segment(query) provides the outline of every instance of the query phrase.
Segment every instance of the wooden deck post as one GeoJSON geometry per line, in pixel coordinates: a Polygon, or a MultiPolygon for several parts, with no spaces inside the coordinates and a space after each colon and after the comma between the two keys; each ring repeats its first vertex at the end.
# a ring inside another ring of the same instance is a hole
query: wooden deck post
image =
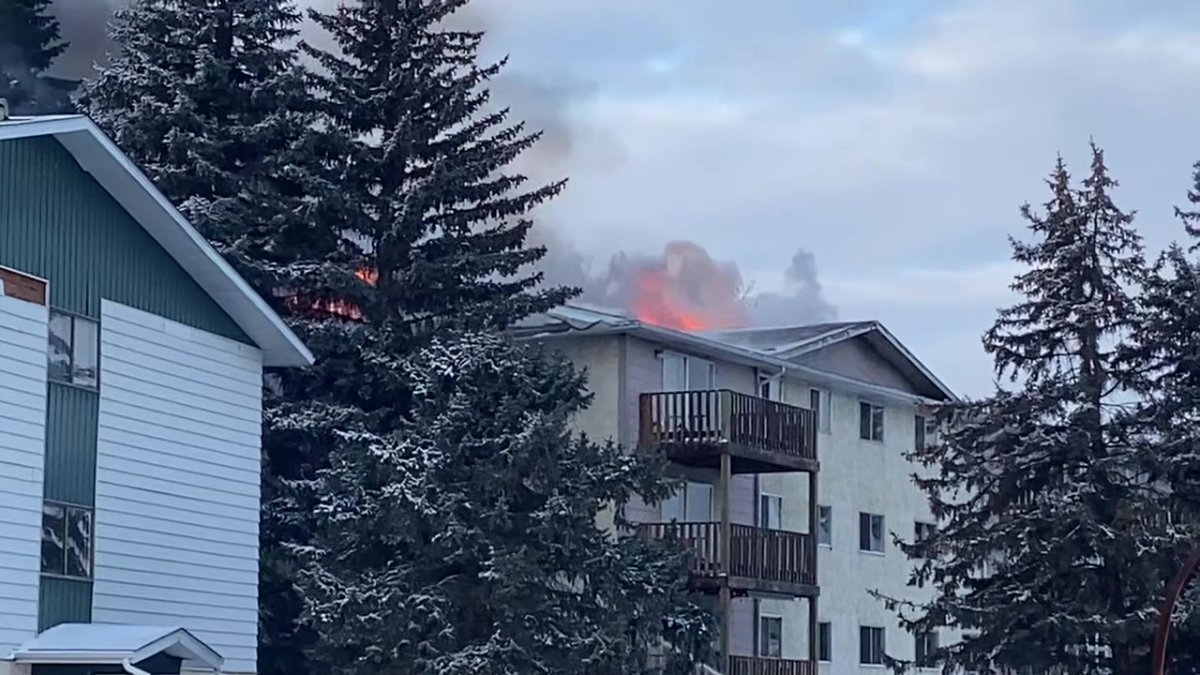
{"type": "Polygon", "coordinates": [[[723,623],[721,634],[721,651],[722,673],[728,675],[731,666],[732,600],[729,579],[731,560],[731,491],[732,469],[731,457],[727,449],[721,453],[720,464],[720,486],[721,512],[719,553],[721,562],[721,571],[724,576],[721,582],[720,593],[720,600],[723,623]]]}

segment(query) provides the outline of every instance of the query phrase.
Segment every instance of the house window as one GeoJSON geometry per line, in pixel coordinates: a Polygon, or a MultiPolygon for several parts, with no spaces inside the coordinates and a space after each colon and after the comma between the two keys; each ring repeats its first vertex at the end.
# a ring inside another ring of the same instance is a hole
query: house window
{"type": "Polygon", "coordinates": [[[683,488],[670,497],[663,501],[660,507],[662,522],[707,522],[713,520],[714,506],[714,487],[710,484],[692,481],[687,481],[683,488]]]}
{"type": "Polygon", "coordinates": [[[818,506],[818,517],[817,544],[825,546],[832,547],[832,512],[830,506],[818,506]]]}
{"type": "Polygon", "coordinates": [[[764,399],[775,401],[783,401],[783,379],[779,376],[759,375],[759,396],[764,399]]]}
{"type": "Polygon", "coordinates": [[[810,391],[810,409],[813,411],[819,433],[829,433],[831,421],[830,392],[813,388],[810,391]]]}
{"type": "Polygon", "coordinates": [[[914,524],[914,543],[921,543],[930,539],[936,531],[936,526],[931,523],[917,521],[914,524]]]}
{"type": "Polygon", "coordinates": [[[831,622],[820,622],[818,625],[818,661],[827,663],[831,661],[832,645],[831,622]]]}
{"type": "Polygon", "coordinates": [[[875,514],[860,513],[860,551],[878,553],[884,553],[884,516],[875,514]]]}
{"type": "Polygon", "coordinates": [[[879,627],[860,626],[860,665],[884,665],[885,640],[884,629],[879,627]]]}
{"type": "Polygon", "coordinates": [[[99,329],[96,321],[52,310],[49,323],[48,362],[48,375],[50,380],[92,388],[98,387],[99,363],[98,357],[99,347],[99,329]]]}
{"type": "Polygon", "coordinates": [[[936,631],[928,631],[919,633],[915,637],[915,665],[919,668],[927,668],[932,667],[935,663],[935,659],[938,648],[938,639],[936,631]]]}
{"type": "Polygon", "coordinates": [[[41,572],[50,575],[89,579],[92,575],[92,557],[93,543],[92,510],[85,508],[49,502],[43,504],[41,547],[41,572]]]}
{"type": "Polygon", "coordinates": [[[713,362],[695,357],[669,352],[664,352],[661,357],[662,365],[663,391],[701,391],[714,389],[716,384],[715,377],[716,368],[713,362]]]}
{"type": "Polygon", "coordinates": [[[760,498],[759,527],[777,530],[782,529],[781,515],[782,501],[782,497],[763,493],[760,498]]]}
{"type": "Polygon", "coordinates": [[[884,407],[865,402],[860,402],[860,438],[880,442],[884,441],[884,407]]]}
{"type": "Polygon", "coordinates": [[[765,615],[760,615],[759,621],[760,625],[759,656],[769,658],[782,658],[782,617],[765,615]]]}
{"type": "Polygon", "coordinates": [[[925,450],[926,446],[926,428],[927,422],[925,417],[917,414],[914,419],[914,428],[915,432],[914,443],[914,449],[918,452],[925,450]]]}

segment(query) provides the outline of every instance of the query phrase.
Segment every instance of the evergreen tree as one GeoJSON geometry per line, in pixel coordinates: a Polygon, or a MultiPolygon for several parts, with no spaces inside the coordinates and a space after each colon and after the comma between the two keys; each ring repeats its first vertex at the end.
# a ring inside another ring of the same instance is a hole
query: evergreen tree
{"type": "Polygon", "coordinates": [[[589,403],[582,376],[560,358],[491,334],[470,334],[437,341],[404,361],[400,369],[415,394],[410,417],[391,432],[354,435],[308,485],[318,522],[313,540],[299,550],[308,562],[301,575],[307,618],[323,636],[312,653],[315,671],[349,675],[496,675],[557,674],[622,675],[644,672],[647,651],[664,639],[673,646],[667,673],[688,673],[712,639],[709,614],[687,602],[686,562],[678,549],[597,528],[597,516],[609,505],[622,505],[635,493],[660,501],[669,491],[662,458],[623,454],[620,449],[569,435],[568,418],[589,403]]]}
{"type": "Polygon", "coordinates": [[[944,666],[987,673],[1024,667],[1082,674],[1144,672],[1164,583],[1160,553],[1171,546],[1173,534],[1160,517],[1164,502],[1149,475],[1157,461],[1127,405],[1136,372],[1118,353],[1117,342],[1128,337],[1139,317],[1133,296],[1146,277],[1141,239],[1133,227],[1133,216],[1118,209],[1110,198],[1113,187],[1100,150],[1093,145],[1091,173],[1076,190],[1061,159],[1048,181],[1053,195],[1041,215],[1023,207],[1032,242],[1012,240],[1013,258],[1026,268],[1011,286],[1022,298],[1001,312],[982,342],[994,359],[997,375],[1009,379],[1011,389],[943,411],[952,421],[942,441],[909,457],[936,472],[916,479],[941,526],[931,538],[901,546],[917,563],[911,584],[933,588],[933,600],[925,603],[886,598],[884,603],[901,614],[901,624],[914,633],[946,627],[967,631],[961,641],[940,650],[944,666]]]}
{"type": "Polygon", "coordinates": [[[336,217],[340,194],[323,164],[338,151],[332,135],[315,130],[320,119],[308,72],[300,65],[297,52],[283,45],[297,37],[301,16],[290,0],[137,0],[114,17],[113,38],[121,50],[84,87],[79,104],[139,165],[190,220],[269,299],[281,307],[287,297],[332,294],[335,298],[361,287],[347,241],[325,221],[336,217]]]}
{"type": "Polygon", "coordinates": [[[264,408],[264,466],[260,601],[260,673],[303,675],[306,665],[302,652],[313,636],[295,620],[302,606],[294,590],[295,560],[279,548],[281,541],[303,540],[306,524],[285,488],[286,481],[307,475],[343,437],[398,414],[389,407],[401,404],[401,394],[385,389],[387,352],[356,308],[366,304],[374,290],[358,274],[364,265],[362,252],[338,230],[343,206],[331,167],[347,151],[335,134],[321,129],[321,110],[297,51],[284,46],[298,37],[300,14],[290,0],[136,0],[114,16],[113,34],[120,51],[86,84],[79,103],[191,221],[286,319],[317,356],[316,367],[270,373],[264,408]]]}
{"type": "Polygon", "coordinates": [[[58,21],[49,13],[50,0],[0,0],[0,98],[7,99],[12,115],[33,115],[71,112],[70,91],[79,83],[49,76],[45,73],[69,45],[61,40],[58,21]]]}
{"type": "Polygon", "coordinates": [[[528,268],[545,254],[544,248],[524,245],[532,222],[526,217],[533,208],[561,192],[565,181],[527,188],[527,177],[507,171],[508,164],[539,140],[541,132],[527,132],[523,123],[510,123],[508,109],[490,109],[489,81],[499,73],[505,62],[479,65],[478,51],[484,33],[449,29],[444,22],[470,0],[366,0],[340,4],[330,13],[311,12],[314,19],[334,37],[337,53],[308,48],[324,72],[320,84],[334,128],[357,141],[346,161],[341,187],[356,217],[342,224],[372,255],[381,303],[363,308],[364,312],[393,322],[417,343],[444,328],[501,328],[529,314],[556,306],[574,294],[574,290],[541,287],[541,276],[528,268]]]}
{"type": "MultiPolygon", "coordinates": [[[[1163,548],[1162,580],[1173,578],[1192,547],[1200,543],[1200,367],[1200,263],[1188,256],[1200,248],[1200,212],[1194,209],[1200,202],[1200,163],[1193,176],[1195,188],[1187,194],[1193,210],[1176,209],[1192,242],[1187,248],[1173,243],[1158,259],[1140,300],[1141,311],[1134,331],[1123,347],[1122,354],[1140,375],[1135,387],[1140,397],[1137,419],[1145,428],[1147,443],[1151,444],[1158,462],[1150,478],[1165,493],[1168,503],[1163,512],[1170,520],[1174,545],[1163,548]]],[[[1172,630],[1171,665],[1173,673],[1200,673],[1200,601],[1195,589],[1181,599],[1181,611],[1172,630]]]]}
{"type": "MultiPolygon", "coordinates": [[[[303,654],[317,636],[297,619],[303,603],[294,586],[299,562],[288,550],[304,546],[313,530],[316,493],[304,489],[333,454],[352,456],[361,437],[392,437],[408,415],[409,383],[396,372],[404,354],[439,332],[459,325],[493,328],[563,301],[569,291],[536,289],[539,279],[521,271],[545,251],[523,247],[528,209],[561,190],[561,183],[520,194],[523,177],[504,173],[504,166],[538,139],[515,125],[488,133],[507,116],[486,111],[486,80],[459,44],[467,38],[439,38],[434,23],[397,25],[396,21],[355,28],[366,36],[356,47],[352,30],[336,34],[349,59],[317,56],[331,71],[314,96],[310,74],[299,66],[296,53],[284,47],[296,36],[297,11],[287,0],[138,0],[117,16],[115,38],[122,51],[87,87],[81,103],[201,230],[284,315],[317,356],[317,367],[271,374],[265,407],[263,556],[259,671],[303,675],[309,666],[303,654]],[[379,75],[407,59],[419,65],[420,77],[379,75]]],[[[348,8],[326,19],[334,26],[348,8]]]]}

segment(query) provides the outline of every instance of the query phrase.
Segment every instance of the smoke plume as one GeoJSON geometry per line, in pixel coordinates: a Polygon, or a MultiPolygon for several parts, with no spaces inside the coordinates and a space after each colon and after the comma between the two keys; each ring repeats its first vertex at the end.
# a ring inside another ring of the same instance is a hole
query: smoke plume
{"type": "MultiPolygon", "coordinates": [[[[638,315],[644,319],[679,328],[698,329],[814,323],[836,319],[836,309],[824,296],[813,253],[798,248],[785,274],[783,287],[779,291],[753,293],[736,262],[716,259],[697,242],[679,241],[668,243],[661,252],[623,252],[604,260],[580,250],[570,240],[567,227],[551,205],[537,212],[530,243],[547,247],[548,254],[538,265],[548,284],[563,284],[582,288],[581,300],[638,315]]],[[[542,141],[518,158],[512,168],[528,176],[532,186],[558,180],[583,163],[618,162],[623,154],[612,138],[574,119],[572,107],[590,93],[591,87],[566,75],[540,77],[521,70],[519,63],[511,63],[491,84],[494,102],[511,108],[513,120],[523,120],[529,129],[543,131],[542,141]],[[578,151],[585,144],[588,152],[578,151]]],[[[70,48],[56,63],[52,73],[63,78],[89,78],[115,47],[106,32],[111,15],[126,0],[55,0],[52,6],[70,48]]],[[[451,21],[456,29],[494,30],[503,13],[492,13],[477,2],[456,14],[451,21]]],[[[301,29],[301,38],[311,45],[327,50],[334,46],[330,37],[308,20],[301,29]]],[[[328,11],[342,0],[303,0],[300,7],[328,11]]]]}
{"type": "Polygon", "coordinates": [[[59,22],[62,39],[69,43],[69,47],[55,62],[50,70],[52,75],[69,79],[83,79],[93,76],[95,65],[104,63],[115,44],[109,38],[107,27],[114,11],[121,4],[120,0],[55,0],[50,6],[51,12],[59,22]]]}

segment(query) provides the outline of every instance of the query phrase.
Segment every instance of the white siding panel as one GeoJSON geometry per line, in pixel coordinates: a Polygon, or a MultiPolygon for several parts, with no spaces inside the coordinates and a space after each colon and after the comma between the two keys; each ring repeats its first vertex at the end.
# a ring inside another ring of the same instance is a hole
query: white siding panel
{"type": "Polygon", "coordinates": [[[226,673],[256,672],[258,535],[260,492],[261,407],[261,354],[254,348],[105,300],[101,320],[101,388],[96,487],[96,563],[93,616],[96,622],[183,625],[223,655],[226,673]]]}
{"type": "Polygon", "coordinates": [[[46,307],[0,295],[0,608],[0,658],[7,656],[11,649],[35,635],[37,630],[41,508],[42,504],[46,406],[46,356],[48,311],[46,307]]]}

